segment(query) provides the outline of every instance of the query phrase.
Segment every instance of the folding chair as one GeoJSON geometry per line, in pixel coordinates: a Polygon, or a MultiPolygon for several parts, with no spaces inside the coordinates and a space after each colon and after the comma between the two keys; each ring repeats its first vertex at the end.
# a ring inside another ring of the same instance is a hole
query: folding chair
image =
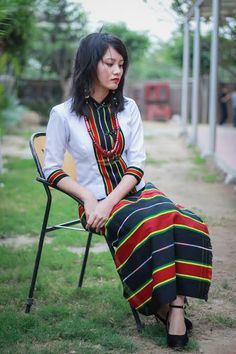
{"type": "MultiPolygon", "coordinates": [[[[72,195],[61,190],[60,188],[51,186],[47,181],[43,173],[44,153],[46,137],[46,133],[39,132],[32,135],[29,144],[39,175],[36,179],[39,182],[41,182],[45,190],[47,196],[47,200],[44,215],[35,261],[29,292],[26,304],[25,312],[29,313],[33,304],[33,297],[37,276],[45,237],[46,233],[59,229],[70,229],[78,231],[85,231],[88,235],[79,278],[78,287],[82,287],[87,261],[93,233],[84,229],[83,227],[73,226],[81,224],[80,218],[55,225],[48,226],[48,220],[53,199],[51,188],[57,189],[71,198],[77,203],[82,203],[82,201],[72,195]]],[[[76,172],[74,160],[67,150],[64,157],[63,170],[74,179],[76,179],[76,172]]],[[[143,325],[140,319],[138,312],[130,305],[137,327],[138,332],[142,332],[143,325]]],[[[107,243],[113,258],[114,258],[114,249],[107,243]]]]}

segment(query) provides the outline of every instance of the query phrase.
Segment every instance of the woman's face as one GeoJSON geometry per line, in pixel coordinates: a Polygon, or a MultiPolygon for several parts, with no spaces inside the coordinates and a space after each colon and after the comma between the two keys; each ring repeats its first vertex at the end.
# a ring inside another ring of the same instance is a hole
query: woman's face
{"type": "Polygon", "coordinates": [[[97,79],[94,85],[94,90],[104,91],[104,94],[107,94],[111,90],[116,90],[123,74],[123,68],[124,62],[123,58],[113,47],[109,47],[103,57],[98,63],[97,68],[97,79]]]}

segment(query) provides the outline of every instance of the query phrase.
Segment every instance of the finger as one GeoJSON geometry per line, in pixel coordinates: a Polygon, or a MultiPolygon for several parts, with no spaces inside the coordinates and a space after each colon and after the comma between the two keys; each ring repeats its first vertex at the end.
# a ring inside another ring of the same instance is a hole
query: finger
{"type": "Polygon", "coordinates": [[[98,217],[94,217],[92,223],[91,221],[91,226],[92,228],[96,228],[99,222],[100,222],[100,218],[98,217]]]}
{"type": "Polygon", "coordinates": [[[108,219],[106,218],[104,218],[97,224],[96,228],[96,232],[99,232],[100,230],[105,224],[108,219]]]}

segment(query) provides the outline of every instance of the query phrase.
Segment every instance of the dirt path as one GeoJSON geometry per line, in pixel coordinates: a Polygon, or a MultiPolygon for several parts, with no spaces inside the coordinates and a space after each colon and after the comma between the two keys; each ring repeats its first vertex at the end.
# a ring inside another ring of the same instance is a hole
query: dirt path
{"type": "MultiPolygon", "coordinates": [[[[146,179],[153,182],[157,186],[173,200],[184,205],[198,213],[207,221],[211,235],[214,252],[214,276],[208,303],[191,299],[188,312],[194,323],[193,338],[196,338],[199,344],[199,349],[191,353],[220,354],[236,354],[236,255],[236,190],[234,185],[224,185],[222,181],[210,183],[204,182],[204,178],[211,173],[207,167],[194,165],[191,151],[187,148],[183,138],[179,138],[179,127],[175,122],[165,123],[157,123],[145,122],[145,141],[147,154],[146,179]]],[[[134,333],[140,348],[140,353],[151,354],[173,353],[173,351],[161,348],[134,333]]],[[[16,156],[19,156],[19,145],[22,146],[23,157],[28,157],[28,149],[18,138],[15,145],[16,156]]],[[[14,139],[5,139],[4,143],[11,141],[11,147],[8,151],[5,143],[3,147],[8,155],[14,156],[14,139]]]]}
{"type": "MultiPolygon", "coordinates": [[[[224,185],[222,181],[211,183],[204,182],[204,175],[217,173],[200,166],[196,166],[191,158],[191,151],[186,146],[184,139],[179,137],[179,126],[173,122],[167,123],[153,123],[145,122],[146,150],[148,156],[146,170],[146,179],[153,182],[173,200],[182,204],[200,214],[207,221],[211,235],[214,254],[213,282],[207,303],[189,299],[190,305],[189,312],[194,322],[193,337],[197,339],[200,346],[198,352],[209,354],[236,354],[236,349],[236,255],[236,191],[234,185],[224,185]]],[[[150,353],[167,353],[168,351],[159,349],[155,351],[151,350],[150,353]]]]}

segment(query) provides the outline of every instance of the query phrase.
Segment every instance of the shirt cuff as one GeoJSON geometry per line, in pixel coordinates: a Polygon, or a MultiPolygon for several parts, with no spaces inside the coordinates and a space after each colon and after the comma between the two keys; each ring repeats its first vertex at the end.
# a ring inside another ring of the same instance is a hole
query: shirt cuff
{"type": "Polygon", "coordinates": [[[140,168],[132,166],[130,166],[125,173],[125,175],[131,175],[136,178],[136,179],[139,184],[141,180],[144,174],[144,173],[140,168]]]}
{"type": "Polygon", "coordinates": [[[47,180],[52,186],[56,186],[59,181],[63,178],[68,176],[62,169],[58,169],[54,171],[48,176],[47,180]]]}

